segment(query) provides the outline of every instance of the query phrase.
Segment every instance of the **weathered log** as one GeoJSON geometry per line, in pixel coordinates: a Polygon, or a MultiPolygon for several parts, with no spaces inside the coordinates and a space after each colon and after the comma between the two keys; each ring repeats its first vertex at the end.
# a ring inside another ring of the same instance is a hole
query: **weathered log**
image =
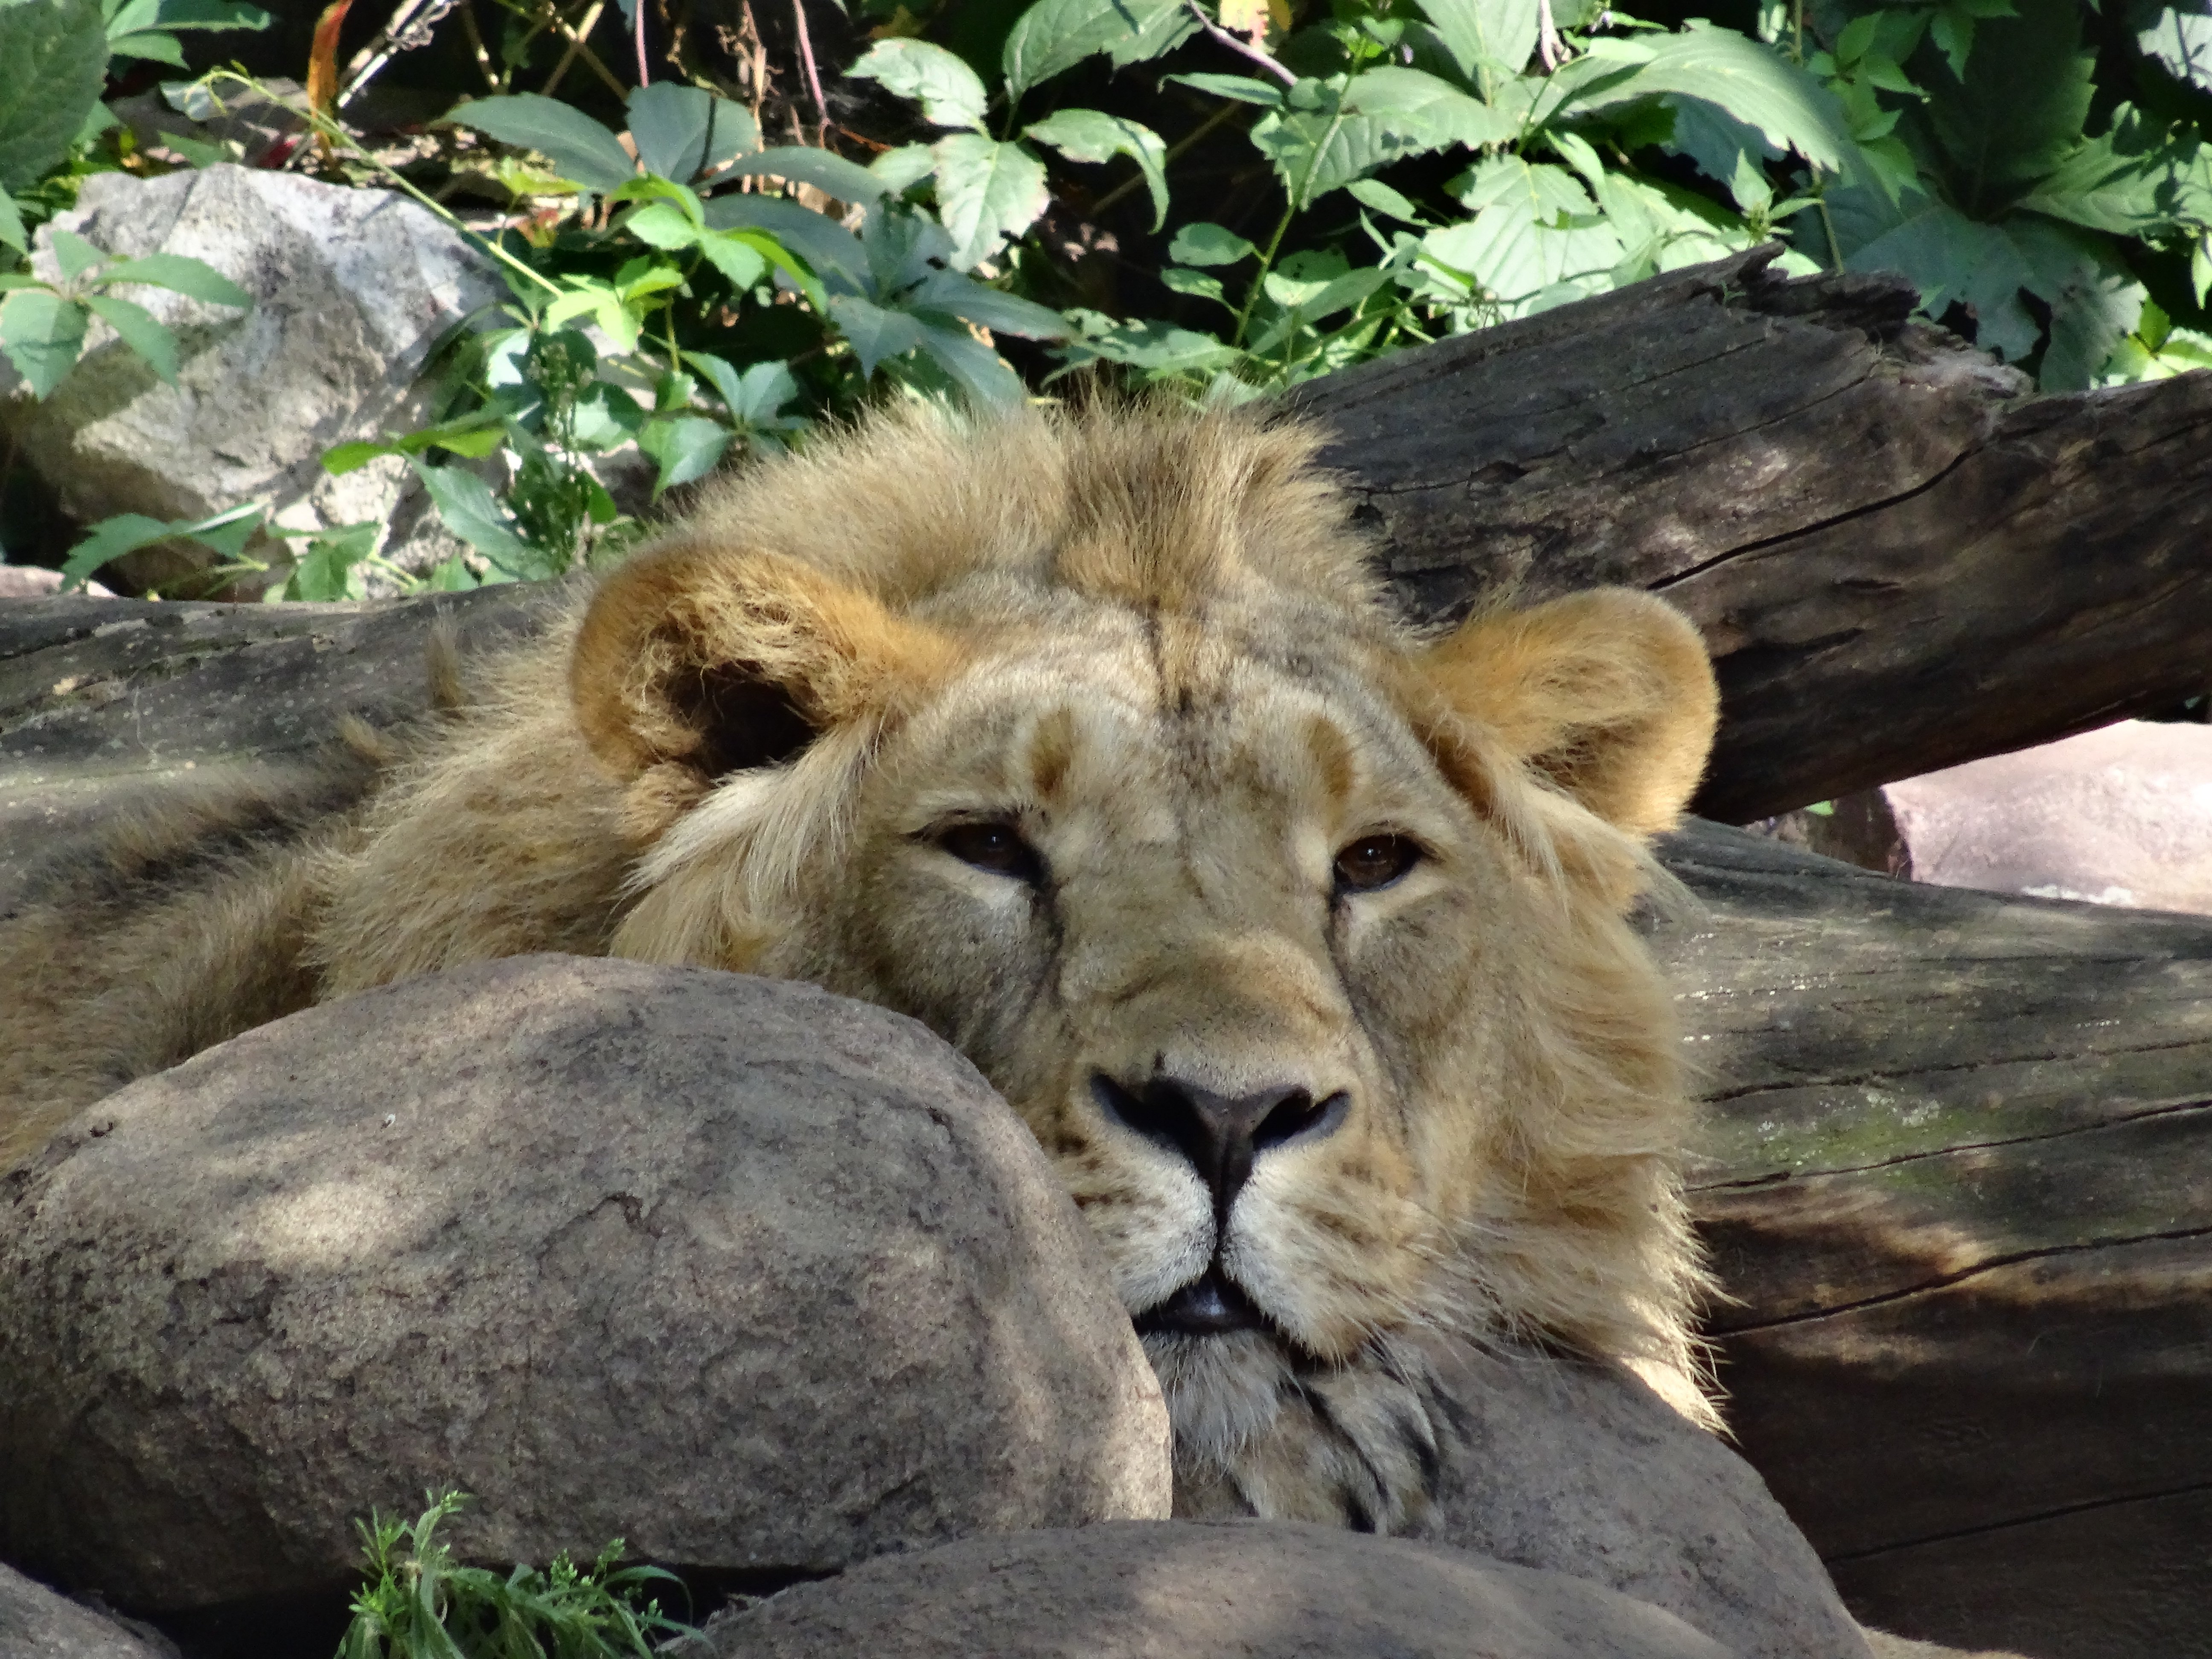
{"type": "Polygon", "coordinates": [[[1534,599],[1606,581],[1661,591],[1698,622],[1713,649],[1723,693],[1723,728],[1698,812],[1735,823],[2179,701],[2212,684],[2212,373],[2117,390],[2024,400],[2025,380],[1945,333],[1907,319],[1917,296],[1899,278],[1857,276],[1778,279],[1758,253],[1716,263],[1312,382],[1291,400],[1340,434],[1328,454],[1361,493],[1391,575],[1418,611],[1449,614],[1504,587],[1534,599]]]}
{"type": "Polygon", "coordinates": [[[1710,825],[1671,839],[1666,861],[1705,903],[1704,915],[1659,928],[1715,1104],[1692,1200],[1731,1301],[1712,1311],[1735,1432],[1867,1622],[1959,1644],[2014,1646],[2044,1659],[2162,1659],[2212,1654],[2212,924],[2199,919],[1914,886],[1710,825]]]}
{"type": "MultiPolygon", "coordinates": [[[[2212,632],[2212,373],[2106,392],[2023,400],[2024,379],[1939,331],[1908,320],[1914,292],[1895,278],[1772,276],[1764,252],[1719,262],[1313,382],[1289,400],[1337,433],[1328,457],[1354,483],[1390,574],[1418,614],[1447,617],[1501,589],[1534,599],[1606,580],[1662,591],[1698,620],[1715,652],[1725,702],[1719,748],[1698,811],[1737,823],[2194,696],[2212,680],[2200,642],[2212,632]]],[[[324,627],[289,610],[273,629],[324,627]]]]}

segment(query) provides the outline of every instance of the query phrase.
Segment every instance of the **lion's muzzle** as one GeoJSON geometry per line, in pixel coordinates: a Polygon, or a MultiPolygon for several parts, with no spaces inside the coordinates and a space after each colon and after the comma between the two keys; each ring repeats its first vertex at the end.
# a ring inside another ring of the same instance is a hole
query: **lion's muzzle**
{"type": "Polygon", "coordinates": [[[1092,1097],[1107,1117],[1184,1158],[1212,1195],[1217,1245],[1205,1272],[1137,1316],[1139,1329],[1208,1334],[1259,1328],[1267,1322],[1261,1310],[1223,1269],[1219,1245],[1228,1238],[1231,1210],[1261,1156],[1279,1146],[1323,1139],[1342,1126],[1350,1114],[1351,1095],[1341,1089],[1320,1097],[1304,1085],[1284,1084],[1237,1095],[1220,1093],[1184,1079],[1160,1074],[1133,1087],[1098,1072],[1090,1080],[1092,1097]]]}

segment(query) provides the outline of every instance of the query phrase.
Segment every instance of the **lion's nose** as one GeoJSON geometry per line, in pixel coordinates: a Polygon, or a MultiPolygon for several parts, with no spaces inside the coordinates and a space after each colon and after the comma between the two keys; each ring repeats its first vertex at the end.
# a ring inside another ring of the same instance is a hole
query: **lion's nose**
{"type": "Polygon", "coordinates": [[[1093,1094],[1108,1116],[1183,1154],[1212,1192],[1217,1216],[1224,1218],[1238,1191],[1248,1181],[1258,1154],[1294,1139],[1319,1138],[1334,1131],[1348,1115],[1350,1097],[1341,1090],[1317,1101],[1307,1086],[1285,1085],[1232,1097],[1174,1077],[1158,1076],[1133,1089],[1100,1073],[1093,1074],[1093,1094]]]}

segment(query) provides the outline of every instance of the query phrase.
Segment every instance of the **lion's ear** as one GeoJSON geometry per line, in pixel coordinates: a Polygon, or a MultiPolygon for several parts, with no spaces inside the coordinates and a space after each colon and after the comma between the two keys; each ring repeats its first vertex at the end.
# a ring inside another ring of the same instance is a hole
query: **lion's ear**
{"type": "Polygon", "coordinates": [[[1717,719],[1717,693],[1706,649],[1694,625],[1667,603],[1638,590],[1605,587],[1580,592],[1522,611],[1479,615],[1424,653],[1419,666],[1457,714],[1488,728],[1512,756],[1539,769],[1602,818],[1636,834],[1652,834],[1672,824],[1704,775],[1717,719]]]}
{"type": "Polygon", "coordinates": [[[706,780],[790,759],[823,732],[853,720],[879,714],[945,668],[951,653],[943,636],[890,612],[874,596],[803,564],[773,554],[686,542],[662,547],[633,559],[606,580],[587,609],[570,661],[570,692],[581,730],[594,753],[617,775],[630,779],[672,763],[706,780]]]}

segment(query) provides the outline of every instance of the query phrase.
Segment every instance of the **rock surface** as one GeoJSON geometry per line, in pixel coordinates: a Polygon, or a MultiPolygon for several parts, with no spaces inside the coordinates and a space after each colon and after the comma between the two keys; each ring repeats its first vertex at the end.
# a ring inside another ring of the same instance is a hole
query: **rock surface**
{"type": "MultiPolygon", "coordinates": [[[[58,593],[64,579],[61,571],[33,566],[21,566],[0,562],[0,599],[23,599],[51,597],[58,593]]],[[[88,583],[83,590],[90,597],[106,597],[110,591],[97,583],[88,583]]]]}
{"type": "MultiPolygon", "coordinates": [[[[87,179],[76,208],[52,222],[118,257],[162,252],[197,257],[247,290],[257,303],[245,313],[141,284],[120,291],[177,333],[180,349],[179,384],[170,387],[97,319],[88,332],[84,358],[46,403],[28,403],[10,368],[0,364],[0,422],[15,428],[21,458],[55,489],[66,513],[86,522],[130,511],[166,520],[200,519],[247,501],[265,501],[283,525],[307,529],[368,520],[392,523],[383,552],[407,568],[426,567],[454,549],[404,462],[388,457],[339,478],[324,473],[319,458],[332,444],[417,425],[422,393],[414,386],[434,343],[465,316],[507,294],[490,263],[435,216],[393,192],[337,187],[283,173],[222,165],[143,179],[115,172],[87,179]]],[[[135,587],[173,581],[213,557],[157,548],[126,556],[115,568],[135,587]]],[[[52,227],[40,230],[33,270],[56,278],[52,227]]]]}
{"type": "Polygon", "coordinates": [[[1686,1421],[1626,1371],[1531,1355],[1499,1356],[1441,1347],[1432,1356],[1444,1392],[1459,1407],[1437,1498],[1416,1535],[1510,1563],[1587,1579],[1675,1614],[1742,1659],[1865,1659],[1865,1644],[1814,1552],[1749,1464],[1716,1437],[1686,1421]]]}
{"type": "Polygon", "coordinates": [[[1980,760],[1889,785],[1881,791],[1897,822],[1914,879],[1934,884],[2148,908],[2212,915],[2212,726],[2127,720],[2037,747],[1980,760]]]}
{"type": "Polygon", "coordinates": [[[684,1659],[794,1659],[863,1654],[874,1659],[1726,1659],[1726,1650],[1662,1611],[1572,1577],[1497,1563],[1453,1550],[1305,1525],[1251,1522],[1120,1524],[969,1540],[927,1552],[875,1560],[830,1581],[798,1586],[741,1612],[716,1618],[684,1659]]]}
{"type": "Polygon", "coordinates": [[[453,1529],[465,1558],[542,1561],[558,1550],[588,1557],[615,1535],[649,1559],[764,1575],[818,1575],[880,1552],[982,1532],[1165,1516],[1170,1501],[1166,1416],[1155,1382],[1086,1231],[1025,1128],[966,1062],[911,1021],[802,986],[608,960],[538,956],[427,976],[289,1017],[110,1097],[9,1180],[0,1290],[0,1555],[137,1613],[334,1588],[351,1576],[359,1510],[413,1510],[425,1486],[456,1484],[479,1499],[453,1529]]]}
{"type": "Polygon", "coordinates": [[[152,1638],[59,1595],[0,1563],[0,1659],[176,1659],[176,1648],[158,1638],[152,1638]]]}

